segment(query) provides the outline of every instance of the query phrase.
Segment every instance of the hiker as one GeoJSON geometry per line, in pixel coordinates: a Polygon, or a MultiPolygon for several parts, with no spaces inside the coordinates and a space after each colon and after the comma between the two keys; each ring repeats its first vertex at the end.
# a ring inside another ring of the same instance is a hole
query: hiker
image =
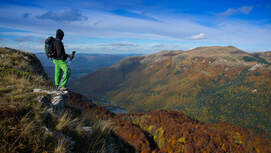
{"type": "Polygon", "coordinates": [[[56,32],[56,36],[55,45],[56,54],[54,58],[53,56],[53,62],[55,65],[55,84],[56,88],[61,90],[62,91],[67,91],[67,90],[66,86],[70,76],[70,69],[66,63],[66,59],[69,57],[71,59],[74,57],[65,53],[64,44],[63,46],[62,40],[64,36],[64,32],[60,29],[59,28],[56,32]],[[62,82],[61,79],[61,75],[63,71],[62,82]]]}

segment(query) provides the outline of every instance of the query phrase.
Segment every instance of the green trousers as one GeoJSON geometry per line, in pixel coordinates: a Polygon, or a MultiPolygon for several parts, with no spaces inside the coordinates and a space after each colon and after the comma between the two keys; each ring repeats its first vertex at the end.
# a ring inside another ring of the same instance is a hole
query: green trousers
{"type": "Polygon", "coordinates": [[[58,87],[60,83],[60,86],[61,87],[66,87],[68,80],[70,76],[70,68],[69,68],[64,60],[59,60],[53,59],[53,63],[55,64],[55,83],[56,87],[58,87]],[[62,78],[62,80],[61,85],[60,82],[61,78],[61,74],[63,73],[62,78]]]}

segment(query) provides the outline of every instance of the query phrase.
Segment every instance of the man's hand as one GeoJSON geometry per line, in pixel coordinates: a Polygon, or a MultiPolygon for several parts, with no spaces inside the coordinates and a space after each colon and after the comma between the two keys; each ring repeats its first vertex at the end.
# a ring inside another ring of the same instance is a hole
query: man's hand
{"type": "Polygon", "coordinates": [[[70,59],[73,59],[75,55],[76,51],[72,51],[72,55],[71,53],[72,58],[70,59]]]}
{"type": "Polygon", "coordinates": [[[74,57],[74,55],[72,54],[67,56],[70,58],[71,61],[74,57]]]}
{"type": "Polygon", "coordinates": [[[70,58],[71,61],[73,59],[76,52],[74,51],[73,50],[72,54],[68,55],[70,54],[66,54],[66,57],[70,58]]]}

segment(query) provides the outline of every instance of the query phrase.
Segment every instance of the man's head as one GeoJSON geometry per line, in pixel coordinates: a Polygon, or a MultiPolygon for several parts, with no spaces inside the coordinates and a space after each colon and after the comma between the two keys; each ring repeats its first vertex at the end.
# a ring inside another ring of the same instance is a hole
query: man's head
{"type": "Polygon", "coordinates": [[[64,36],[64,32],[60,29],[59,28],[56,32],[56,38],[62,40],[64,36]]]}

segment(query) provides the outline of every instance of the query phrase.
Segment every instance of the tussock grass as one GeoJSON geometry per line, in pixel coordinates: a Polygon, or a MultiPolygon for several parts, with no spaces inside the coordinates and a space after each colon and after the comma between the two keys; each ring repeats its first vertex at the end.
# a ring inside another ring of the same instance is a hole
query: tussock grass
{"type": "MultiPolygon", "coordinates": [[[[77,130],[76,133],[73,133],[73,137],[75,141],[74,150],[79,151],[77,152],[94,153],[109,153],[114,150],[115,143],[117,143],[121,144],[118,139],[114,138],[114,135],[112,130],[111,123],[110,121],[101,121],[100,119],[100,121],[93,123],[90,131],[87,131],[77,130]],[[110,150],[109,148],[110,145],[110,150]]],[[[119,144],[117,148],[121,147],[119,146],[119,144]]]]}
{"type": "Polygon", "coordinates": [[[59,117],[58,122],[55,128],[56,130],[61,131],[67,129],[72,129],[76,128],[79,124],[79,120],[78,118],[74,118],[68,110],[67,112],[65,112],[59,117]]]}
{"type": "Polygon", "coordinates": [[[57,145],[56,149],[55,147],[54,153],[67,153],[68,151],[66,147],[66,142],[64,137],[62,137],[58,140],[57,145]]]}
{"type": "MultiPolygon", "coordinates": [[[[0,109],[0,116],[1,120],[0,121],[0,153],[7,153],[20,152],[24,153],[35,152],[40,152],[53,150],[55,145],[56,139],[51,136],[46,134],[42,128],[43,124],[41,119],[43,114],[36,111],[33,106],[33,102],[28,105],[23,105],[23,103],[11,102],[7,103],[5,102],[1,102],[0,109]]],[[[42,108],[39,109],[42,110],[42,108]]]]}
{"type": "MultiPolygon", "coordinates": [[[[108,148],[107,146],[109,142],[110,144],[110,135],[112,135],[111,123],[108,121],[101,121],[94,124],[92,131],[91,137],[95,137],[97,139],[90,139],[89,142],[88,153],[98,153],[109,152],[108,148]]],[[[109,148],[113,151],[115,149],[113,148],[109,148]]]]}
{"type": "Polygon", "coordinates": [[[33,68],[37,68],[35,58],[32,54],[0,48],[0,96],[0,152],[3,153],[23,152],[21,153],[42,152],[53,152],[54,149],[57,143],[57,139],[51,135],[46,133],[43,127],[47,125],[43,124],[43,119],[46,112],[35,99],[42,94],[31,93],[34,88],[50,88],[51,84],[46,78],[38,72],[43,71],[43,70],[33,68]]]}

